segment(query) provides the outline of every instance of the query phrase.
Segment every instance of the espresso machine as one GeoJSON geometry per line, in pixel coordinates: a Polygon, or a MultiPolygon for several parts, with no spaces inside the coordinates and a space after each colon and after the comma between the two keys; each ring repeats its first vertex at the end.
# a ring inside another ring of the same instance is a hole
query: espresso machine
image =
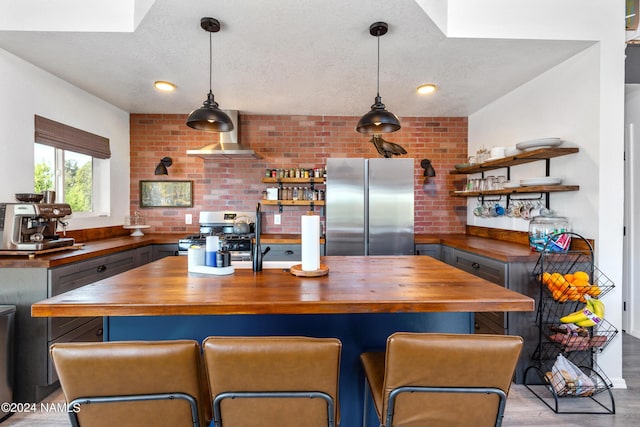
{"type": "Polygon", "coordinates": [[[0,203],[0,250],[14,250],[36,251],[74,245],[74,238],[61,237],[56,233],[60,224],[65,230],[66,224],[61,219],[72,213],[70,205],[62,203],[0,203]]]}

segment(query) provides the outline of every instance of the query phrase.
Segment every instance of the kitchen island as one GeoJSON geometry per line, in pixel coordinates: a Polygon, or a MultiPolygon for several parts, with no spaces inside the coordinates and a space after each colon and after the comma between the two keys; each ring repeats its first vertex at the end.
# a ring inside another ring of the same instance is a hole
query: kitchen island
{"type": "Polygon", "coordinates": [[[396,331],[423,331],[469,333],[473,331],[473,312],[492,311],[534,311],[534,300],[428,257],[412,256],[371,256],[367,257],[322,257],[322,263],[331,269],[327,276],[306,278],[294,276],[284,269],[265,269],[261,272],[237,269],[233,275],[219,276],[187,273],[187,257],[168,257],[66,293],[32,304],[32,316],[40,317],[103,316],[106,340],[193,338],[200,341],[209,335],[297,335],[338,337],[343,343],[340,395],[343,427],[361,425],[363,385],[358,358],[361,351],[384,348],[387,336],[396,331]]]}

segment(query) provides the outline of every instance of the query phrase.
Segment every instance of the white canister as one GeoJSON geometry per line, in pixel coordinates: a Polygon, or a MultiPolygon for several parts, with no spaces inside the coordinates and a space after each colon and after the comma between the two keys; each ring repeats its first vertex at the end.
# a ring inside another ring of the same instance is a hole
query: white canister
{"type": "Polygon", "coordinates": [[[205,248],[199,247],[189,247],[188,250],[188,267],[189,271],[193,270],[193,267],[204,266],[205,264],[205,248]]]}

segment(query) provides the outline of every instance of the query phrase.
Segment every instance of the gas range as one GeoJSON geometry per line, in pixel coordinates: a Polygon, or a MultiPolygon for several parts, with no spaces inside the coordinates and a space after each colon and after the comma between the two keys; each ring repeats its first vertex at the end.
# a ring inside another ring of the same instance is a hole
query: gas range
{"type": "Polygon", "coordinates": [[[246,212],[233,212],[226,211],[222,212],[201,212],[199,220],[200,224],[200,233],[184,237],[178,241],[179,255],[187,255],[189,248],[193,246],[205,247],[207,236],[218,236],[219,240],[219,251],[230,251],[231,261],[247,261],[251,259],[252,240],[255,236],[254,230],[255,214],[246,212]],[[249,224],[249,231],[245,233],[239,233],[234,230],[234,223],[237,219],[241,219],[249,224]]]}

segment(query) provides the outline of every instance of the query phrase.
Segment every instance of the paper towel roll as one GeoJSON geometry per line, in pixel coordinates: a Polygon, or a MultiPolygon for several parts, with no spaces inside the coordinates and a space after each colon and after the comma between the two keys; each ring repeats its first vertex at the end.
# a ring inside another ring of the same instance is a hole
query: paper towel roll
{"type": "Polygon", "coordinates": [[[302,271],[315,271],[320,269],[320,219],[318,215],[305,215],[301,217],[301,251],[302,271]]]}

